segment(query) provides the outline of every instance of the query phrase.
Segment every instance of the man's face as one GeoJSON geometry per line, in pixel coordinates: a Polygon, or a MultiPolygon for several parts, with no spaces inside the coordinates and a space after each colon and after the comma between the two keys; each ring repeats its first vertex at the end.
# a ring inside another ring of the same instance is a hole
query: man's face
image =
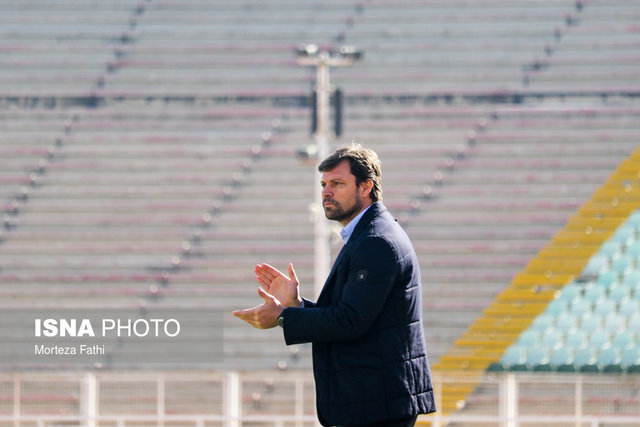
{"type": "Polygon", "coordinates": [[[372,184],[370,181],[362,182],[360,186],[356,186],[356,177],[351,173],[350,162],[347,160],[343,160],[334,168],[328,171],[323,172],[321,181],[322,191],[323,207],[327,218],[333,220],[340,222],[343,226],[347,224],[361,211],[371,203],[369,196],[372,184]]]}

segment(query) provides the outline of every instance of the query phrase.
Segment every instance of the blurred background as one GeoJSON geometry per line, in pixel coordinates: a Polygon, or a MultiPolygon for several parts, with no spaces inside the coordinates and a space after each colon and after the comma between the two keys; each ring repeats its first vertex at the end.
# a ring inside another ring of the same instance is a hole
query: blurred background
{"type": "MultiPolygon", "coordinates": [[[[280,329],[257,331],[232,316],[230,311],[259,304],[253,266],[264,261],[284,271],[293,262],[305,296],[313,298],[317,178],[313,153],[320,141],[330,150],[355,141],[377,151],[382,159],[384,202],[411,237],[422,266],[425,333],[441,412],[418,421],[423,425],[640,425],[640,216],[634,212],[640,207],[640,2],[629,0],[414,0],[304,1],[158,0],[4,0],[0,4],[0,307],[4,310],[63,308],[187,308],[223,311],[223,360],[157,369],[135,362],[122,369],[116,352],[100,363],[81,370],[12,364],[11,345],[0,345],[0,426],[223,426],[315,425],[310,345],[285,347],[280,329]],[[316,60],[322,52],[347,66],[331,66],[326,115],[318,128],[317,64],[301,63],[300,55],[316,60]]],[[[335,226],[326,222],[331,259],[341,244],[335,226]]]]}

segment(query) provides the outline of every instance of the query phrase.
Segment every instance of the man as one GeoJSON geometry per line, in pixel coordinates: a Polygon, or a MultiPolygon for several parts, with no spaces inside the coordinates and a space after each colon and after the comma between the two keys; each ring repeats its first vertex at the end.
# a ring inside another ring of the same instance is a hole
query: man
{"type": "Polygon", "coordinates": [[[288,266],[288,276],[266,264],[256,266],[257,280],[263,286],[257,291],[265,303],[254,308],[234,311],[234,315],[258,328],[282,327],[287,345],[312,342],[318,418],[323,425],[399,427],[413,426],[418,415],[436,411],[423,332],[421,282],[418,260],[409,239],[381,202],[382,198],[380,163],[376,152],[355,144],[350,147],[338,149],[320,164],[323,206],[327,218],[340,222],[344,227],[341,234],[345,244],[337,258],[316,303],[300,298],[299,283],[292,265],[288,266]]]}

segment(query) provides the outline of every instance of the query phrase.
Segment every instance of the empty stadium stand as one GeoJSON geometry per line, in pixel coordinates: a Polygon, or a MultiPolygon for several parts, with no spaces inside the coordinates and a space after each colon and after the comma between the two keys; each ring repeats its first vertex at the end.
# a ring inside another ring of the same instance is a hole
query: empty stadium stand
{"type": "MultiPolygon", "coordinates": [[[[378,151],[383,162],[384,201],[408,232],[420,257],[424,287],[424,324],[433,371],[472,373],[468,384],[442,387],[442,412],[483,413],[499,391],[476,381],[493,362],[493,370],[559,371],[633,372],[638,364],[637,218],[628,214],[637,208],[637,153],[640,112],[638,3],[630,0],[403,1],[233,1],[119,0],[111,2],[66,0],[57,4],[33,0],[26,2],[0,1],[0,308],[95,307],[206,307],[224,310],[224,361],[196,367],[208,370],[309,370],[310,346],[284,347],[280,332],[253,330],[229,315],[232,309],[258,304],[253,265],[265,261],[282,268],[293,261],[308,297],[312,297],[314,168],[296,158],[297,149],[310,143],[308,105],[315,72],[296,65],[294,47],[312,42],[328,49],[350,43],[364,48],[364,61],[332,71],[332,81],[345,91],[345,133],[333,146],[356,140],[378,151]],[[607,239],[627,219],[634,228],[622,227],[612,243],[607,239]],[[582,328],[597,323],[605,334],[582,328]]],[[[273,384],[261,381],[243,388],[245,415],[287,412],[287,391],[270,394],[273,384]]],[[[46,385],[22,409],[37,413],[75,412],[74,390],[46,385]]],[[[148,389],[115,384],[112,395],[128,391],[103,405],[107,414],[119,413],[118,401],[140,399],[141,412],[154,412],[148,389]]],[[[171,404],[197,413],[213,401],[182,400],[185,389],[168,388],[171,404]]],[[[521,395],[525,403],[538,404],[534,389],[521,395]]],[[[221,391],[213,383],[206,386],[218,401],[221,391]]],[[[333,255],[340,243],[332,239],[333,255]]]]}
{"type": "Polygon", "coordinates": [[[637,334],[639,325],[638,310],[639,289],[636,248],[638,220],[640,215],[636,210],[613,234],[589,260],[581,275],[564,287],[549,304],[543,313],[535,319],[530,327],[520,335],[516,343],[508,348],[500,362],[495,368],[541,370],[620,372],[634,372],[640,369],[640,357],[637,334]]]}

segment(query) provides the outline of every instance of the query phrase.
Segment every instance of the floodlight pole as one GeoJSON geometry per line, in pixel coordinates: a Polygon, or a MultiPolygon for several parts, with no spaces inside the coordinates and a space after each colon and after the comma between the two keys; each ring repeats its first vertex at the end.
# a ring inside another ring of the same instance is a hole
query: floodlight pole
{"type": "Polygon", "coordinates": [[[316,208],[314,213],[314,294],[317,299],[323,287],[328,275],[330,266],[330,254],[329,231],[324,212],[322,201],[322,193],[319,186],[322,174],[317,169],[318,164],[328,156],[328,129],[330,88],[329,75],[329,56],[327,52],[321,52],[317,66],[316,81],[317,98],[317,129],[314,135],[317,151],[317,158],[314,185],[314,199],[316,208]]]}
{"type": "MultiPolygon", "coordinates": [[[[317,125],[313,136],[316,146],[316,168],[314,184],[314,271],[314,292],[316,299],[321,292],[330,270],[330,251],[328,227],[322,203],[322,194],[319,187],[322,175],[317,169],[318,164],[329,155],[328,143],[330,130],[329,123],[329,102],[331,91],[329,72],[330,67],[345,66],[351,65],[359,56],[349,55],[333,56],[327,51],[317,52],[317,46],[309,45],[304,49],[305,56],[299,55],[298,64],[304,66],[316,66],[316,101],[317,125]]],[[[351,47],[347,52],[353,52],[351,47]]]]}

